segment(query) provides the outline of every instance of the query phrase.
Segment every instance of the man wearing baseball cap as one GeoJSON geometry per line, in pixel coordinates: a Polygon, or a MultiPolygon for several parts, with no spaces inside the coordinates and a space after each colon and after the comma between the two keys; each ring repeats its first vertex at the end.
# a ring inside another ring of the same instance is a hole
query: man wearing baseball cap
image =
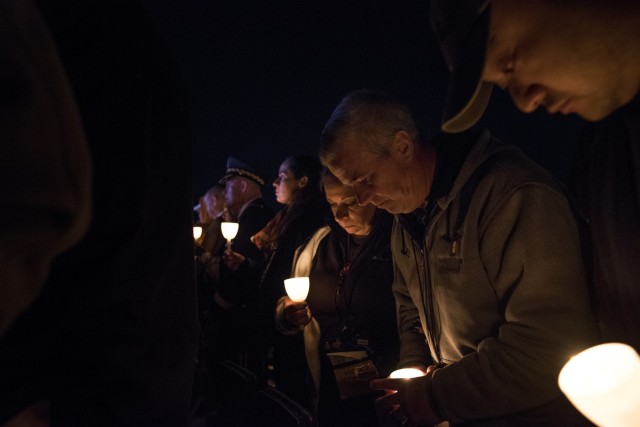
{"type": "Polygon", "coordinates": [[[577,114],[590,122],[576,164],[573,194],[578,210],[588,226],[587,237],[589,248],[586,261],[594,287],[594,305],[603,341],[626,342],[640,350],[640,186],[640,2],[632,0],[606,2],[597,0],[568,0],[559,2],[550,0],[432,0],[430,13],[433,27],[451,72],[442,126],[445,132],[462,132],[475,124],[483,114],[494,85],[508,90],[515,104],[524,112],[531,112],[542,106],[550,113],[577,114]]]}

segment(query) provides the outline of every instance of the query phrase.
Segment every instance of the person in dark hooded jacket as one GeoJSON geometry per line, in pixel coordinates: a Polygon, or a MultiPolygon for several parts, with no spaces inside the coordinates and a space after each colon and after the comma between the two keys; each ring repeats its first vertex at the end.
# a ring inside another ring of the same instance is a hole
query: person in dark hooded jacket
{"type": "Polygon", "coordinates": [[[395,271],[394,288],[401,331],[401,362],[414,343],[403,338],[419,322],[427,335],[433,366],[426,355],[421,367],[427,375],[410,380],[388,379],[374,381],[373,387],[398,391],[379,400],[381,406],[399,407],[397,412],[416,424],[433,424],[446,420],[453,424],[492,426],[536,426],[589,424],[561,393],[557,383],[558,372],[571,356],[596,342],[578,230],[569,202],[553,178],[516,148],[497,141],[485,130],[473,130],[456,135],[439,135],[437,147],[421,140],[409,108],[389,95],[364,89],[347,95],[335,109],[323,132],[320,158],[340,180],[353,186],[359,203],[372,203],[396,215],[391,244],[395,271]]]}

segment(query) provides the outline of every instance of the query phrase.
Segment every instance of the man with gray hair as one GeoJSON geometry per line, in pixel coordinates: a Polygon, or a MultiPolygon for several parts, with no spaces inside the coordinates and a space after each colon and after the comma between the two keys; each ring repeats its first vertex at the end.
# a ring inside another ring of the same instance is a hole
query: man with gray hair
{"type": "Polygon", "coordinates": [[[403,416],[418,425],[447,421],[467,425],[571,425],[588,424],[560,393],[556,379],[561,368],[571,355],[594,342],[584,267],[581,262],[578,232],[569,204],[553,178],[518,149],[495,140],[487,131],[471,131],[455,135],[441,135],[438,147],[422,141],[408,107],[385,94],[364,89],[347,95],[333,112],[322,134],[319,158],[344,183],[353,186],[360,205],[371,203],[396,215],[391,244],[395,270],[394,287],[401,336],[400,367],[416,366],[426,372],[426,376],[412,380],[384,379],[372,381],[373,388],[398,390],[379,399],[379,405],[395,407],[394,416],[403,416]],[[424,329],[431,354],[416,355],[416,322],[424,329]]]}

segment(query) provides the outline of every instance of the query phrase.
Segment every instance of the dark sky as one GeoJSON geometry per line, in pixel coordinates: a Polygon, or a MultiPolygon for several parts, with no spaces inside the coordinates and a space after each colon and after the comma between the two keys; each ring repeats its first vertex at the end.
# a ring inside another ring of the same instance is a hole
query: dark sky
{"type": "MultiPolygon", "coordinates": [[[[191,105],[194,145],[194,181],[196,195],[201,194],[223,174],[227,157],[233,155],[253,163],[262,170],[268,182],[275,178],[279,164],[288,155],[302,153],[315,154],[318,136],[331,112],[343,96],[350,91],[366,87],[384,90],[398,96],[411,106],[425,134],[432,137],[438,127],[448,74],[429,26],[427,0],[387,0],[331,1],[309,0],[285,1],[243,0],[144,0],[146,5],[175,55],[184,77],[191,105]]],[[[520,146],[532,157],[563,180],[567,179],[580,123],[577,119],[551,117],[543,112],[525,115],[516,110],[508,96],[497,90],[483,122],[500,138],[520,146]]],[[[265,192],[267,199],[274,202],[270,186],[265,192]]]]}

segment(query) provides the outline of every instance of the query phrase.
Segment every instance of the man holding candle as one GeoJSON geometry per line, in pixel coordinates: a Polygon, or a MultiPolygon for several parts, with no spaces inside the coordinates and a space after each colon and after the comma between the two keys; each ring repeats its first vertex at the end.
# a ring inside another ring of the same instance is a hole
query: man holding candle
{"type": "Polygon", "coordinates": [[[225,186],[221,184],[215,184],[200,198],[200,224],[202,231],[200,238],[196,238],[195,244],[196,264],[196,274],[198,289],[199,312],[202,316],[206,315],[215,289],[219,280],[220,263],[225,241],[221,233],[221,224],[224,211],[224,198],[225,186]]]}
{"type": "Polygon", "coordinates": [[[225,186],[225,207],[227,211],[227,220],[238,221],[238,231],[230,246],[225,250],[220,268],[219,282],[215,292],[210,313],[211,321],[216,327],[212,337],[209,341],[207,355],[207,364],[212,367],[218,362],[225,359],[237,360],[239,353],[246,351],[250,327],[247,323],[250,316],[246,311],[246,304],[257,290],[262,266],[265,262],[265,256],[249,239],[264,227],[275,214],[262,198],[262,187],[265,183],[261,173],[253,166],[233,156],[228,157],[226,173],[219,182],[225,186]]]}
{"type": "Polygon", "coordinates": [[[260,277],[248,277],[251,271],[258,271],[262,269],[250,269],[249,264],[264,263],[264,256],[256,246],[251,242],[250,238],[264,227],[275,214],[262,198],[262,187],[266,183],[256,168],[232,156],[227,161],[227,172],[220,182],[225,185],[225,205],[231,219],[236,219],[239,225],[237,234],[233,240],[232,246],[227,248],[223,257],[223,261],[226,268],[226,280],[234,283],[232,285],[223,287],[216,295],[216,301],[222,305],[229,304],[236,305],[245,302],[247,295],[251,290],[252,285],[256,285],[260,277]]]}
{"type": "MultiPolygon", "coordinates": [[[[364,90],[347,95],[334,111],[323,132],[320,151],[321,159],[341,181],[352,186],[360,204],[371,203],[396,215],[391,244],[395,268],[394,290],[402,335],[412,330],[417,318],[424,328],[434,364],[425,376],[409,380],[389,379],[373,381],[373,387],[398,390],[378,400],[381,405],[397,408],[394,416],[403,416],[414,424],[432,424],[444,421],[486,426],[577,425],[587,421],[563,398],[556,381],[559,370],[570,355],[590,345],[594,340],[584,268],[581,262],[578,232],[569,204],[551,176],[514,147],[497,142],[487,131],[472,131],[456,135],[440,135],[438,148],[421,140],[409,109],[386,94],[364,90]]],[[[401,365],[404,357],[404,342],[401,346],[401,365]]],[[[430,357],[424,355],[424,371],[430,357]]]]}
{"type": "Polygon", "coordinates": [[[217,334],[216,330],[220,326],[210,314],[215,290],[219,287],[220,277],[221,260],[226,241],[221,231],[224,211],[224,200],[225,186],[216,182],[201,198],[198,207],[202,236],[195,239],[195,251],[196,281],[198,301],[198,311],[200,326],[199,356],[197,360],[194,388],[194,397],[198,398],[201,389],[207,385],[207,367],[205,361],[208,341],[217,334]]]}

